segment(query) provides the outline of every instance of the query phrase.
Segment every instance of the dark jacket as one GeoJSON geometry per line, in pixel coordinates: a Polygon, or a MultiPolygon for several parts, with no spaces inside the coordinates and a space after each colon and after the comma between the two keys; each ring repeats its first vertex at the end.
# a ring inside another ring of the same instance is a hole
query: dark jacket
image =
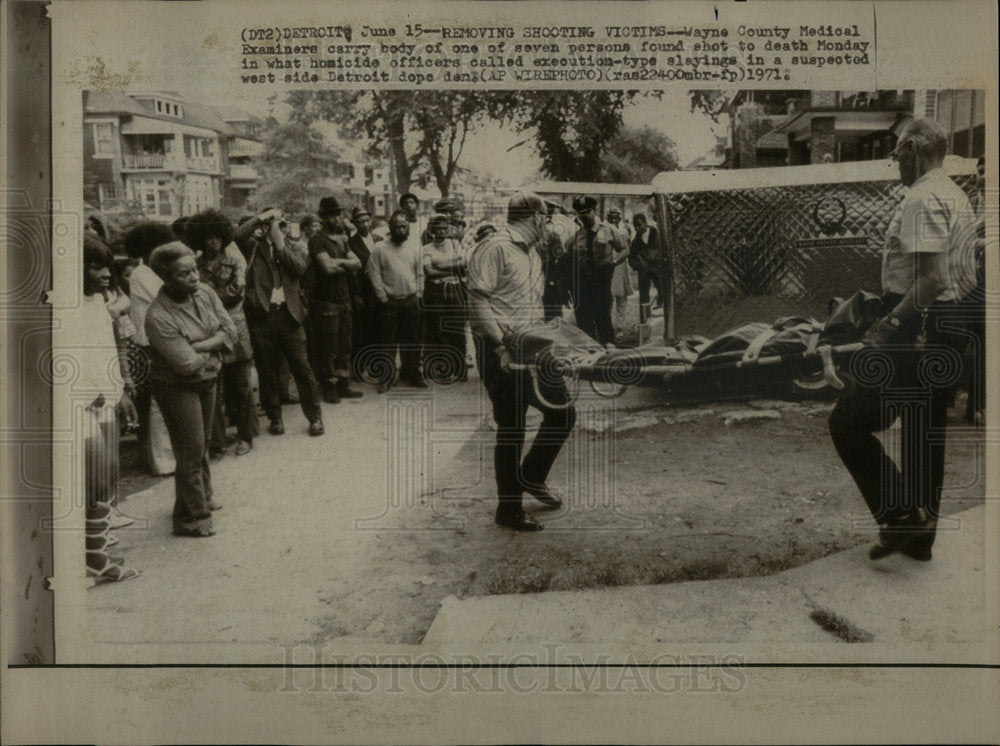
{"type": "Polygon", "coordinates": [[[660,248],[658,234],[655,226],[649,225],[648,241],[643,242],[637,233],[631,244],[631,249],[628,261],[630,265],[634,270],[659,274],[661,261],[660,256],[660,248]]]}
{"type": "Polygon", "coordinates": [[[573,248],[577,263],[584,274],[589,274],[593,272],[611,272],[616,264],[616,255],[629,249],[627,242],[621,233],[611,225],[598,221],[592,228],[580,227],[575,237],[573,248]],[[593,243],[592,250],[588,250],[588,236],[593,233],[593,243]]]}
{"type": "MultiPolygon", "coordinates": [[[[355,233],[349,237],[348,246],[361,262],[362,268],[360,272],[351,274],[354,296],[360,304],[374,306],[376,300],[373,288],[365,270],[370,256],[370,250],[360,235],[355,233]]],[[[373,243],[379,243],[376,238],[373,243]]]]}
{"type": "Polygon", "coordinates": [[[237,229],[235,239],[247,262],[245,311],[248,319],[262,318],[268,314],[272,290],[280,283],[283,289],[287,308],[294,319],[301,324],[306,316],[306,308],[299,280],[306,271],[308,255],[287,241],[282,249],[273,249],[267,236],[256,240],[252,234],[257,219],[251,219],[237,229]]]}

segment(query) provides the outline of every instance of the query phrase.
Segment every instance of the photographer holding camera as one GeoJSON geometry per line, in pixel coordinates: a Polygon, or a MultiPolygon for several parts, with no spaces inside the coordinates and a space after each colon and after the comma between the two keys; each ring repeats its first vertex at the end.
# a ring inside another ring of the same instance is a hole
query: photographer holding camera
{"type": "Polygon", "coordinates": [[[305,303],[299,281],[306,271],[308,255],[285,240],[281,225],[284,219],[279,209],[269,209],[239,225],[235,235],[237,244],[247,260],[247,268],[245,309],[258,373],[261,403],[270,421],[268,432],[280,436],[284,431],[279,390],[279,372],[280,356],[284,353],[298,388],[301,407],[309,423],[309,434],[316,436],[324,434],[317,384],[308,362],[306,337],[303,325],[306,315],[305,303]]]}

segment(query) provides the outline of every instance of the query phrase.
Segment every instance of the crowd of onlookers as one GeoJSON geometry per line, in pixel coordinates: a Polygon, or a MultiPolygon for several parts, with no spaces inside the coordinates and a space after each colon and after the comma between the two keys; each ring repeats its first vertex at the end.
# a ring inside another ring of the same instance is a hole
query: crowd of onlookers
{"type": "MultiPolygon", "coordinates": [[[[84,248],[84,291],[89,331],[119,353],[121,376],[107,376],[108,362],[91,361],[101,394],[87,410],[94,416],[88,442],[88,569],[99,581],[135,577],[108,549],[116,543],[111,531],[133,521],[116,506],[118,439],[123,432],[135,432],[150,472],[175,475],[174,534],[189,536],[212,536],[212,512],[223,507],[213,496],[209,460],[230,451],[245,457],[262,429],[261,413],[271,436],[285,433],[282,405],[298,402],[307,420],[309,435],[324,434],[321,402],[333,404],[363,396],[360,382],[382,393],[401,383],[418,388],[467,380],[474,359],[467,319],[466,269],[472,248],[503,226],[487,219],[468,227],[460,202],[444,198],[422,215],[417,197],[405,193],[388,221],[375,221],[365,207],[341,205],[334,196],[321,199],[315,213],[291,221],[275,208],[232,223],[220,210],[206,210],[166,224],[149,222],[132,226],[111,248],[109,238],[88,230],[84,248]]],[[[577,324],[603,344],[616,341],[613,308],[619,318],[637,276],[641,302],[648,303],[651,284],[660,290],[657,232],[640,213],[623,225],[621,211],[611,208],[604,223],[596,217],[597,200],[582,196],[572,201],[576,218],[551,202],[545,240],[537,248],[544,260],[546,321],[573,309],[577,324]]]]}

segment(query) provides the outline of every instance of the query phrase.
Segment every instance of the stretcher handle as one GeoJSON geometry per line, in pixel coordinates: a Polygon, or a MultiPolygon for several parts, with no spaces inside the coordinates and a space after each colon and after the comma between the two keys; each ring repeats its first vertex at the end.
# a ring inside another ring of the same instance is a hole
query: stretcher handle
{"type": "Polygon", "coordinates": [[[735,367],[740,368],[757,365],[765,365],[785,363],[800,359],[804,360],[818,355],[825,360],[825,355],[839,355],[857,352],[865,347],[864,343],[859,342],[839,346],[823,345],[813,350],[793,353],[786,355],[777,355],[758,358],[754,360],[740,361],[735,362],[735,367]]]}
{"type": "Polygon", "coordinates": [[[569,392],[566,403],[555,403],[551,402],[541,393],[538,379],[536,365],[512,363],[508,366],[511,371],[528,371],[531,378],[534,392],[539,402],[549,409],[559,410],[567,409],[573,405],[579,394],[579,376],[577,366],[572,366],[573,373],[570,380],[573,382],[573,393],[569,392]]]}

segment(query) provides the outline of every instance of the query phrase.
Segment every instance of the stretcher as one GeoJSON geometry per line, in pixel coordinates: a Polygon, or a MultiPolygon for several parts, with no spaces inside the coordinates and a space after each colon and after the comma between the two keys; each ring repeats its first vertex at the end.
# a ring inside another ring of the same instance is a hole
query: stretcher
{"type": "Polygon", "coordinates": [[[878,296],[860,292],[846,301],[833,299],[829,321],[823,324],[811,319],[785,318],[770,324],[744,324],[713,340],[686,338],[673,345],[648,345],[627,350],[606,349],[579,329],[559,319],[519,331],[504,342],[512,357],[511,370],[528,372],[537,400],[554,409],[569,407],[579,396],[584,380],[599,398],[618,398],[633,385],[669,386],[683,379],[690,387],[745,371],[770,372],[781,368],[787,376],[799,375],[802,379],[840,395],[851,390],[854,382],[841,372],[851,355],[862,349],[861,334],[880,315],[878,296]],[[568,403],[551,402],[544,394],[546,387],[563,383],[569,392],[568,403]]]}

